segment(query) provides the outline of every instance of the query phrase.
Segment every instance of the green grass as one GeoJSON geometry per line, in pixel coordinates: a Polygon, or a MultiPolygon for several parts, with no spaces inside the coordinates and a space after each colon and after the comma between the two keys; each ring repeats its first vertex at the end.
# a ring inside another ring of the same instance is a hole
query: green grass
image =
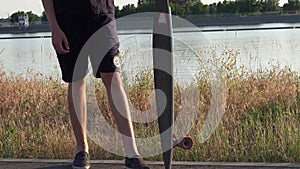
{"type": "MultiPolygon", "coordinates": [[[[226,87],[226,103],[225,112],[216,130],[208,140],[203,143],[197,143],[191,151],[186,151],[175,149],[174,160],[185,161],[264,162],[285,162],[300,163],[300,118],[299,109],[300,103],[299,74],[287,68],[274,67],[270,69],[263,69],[254,72],[243,67],[235,67],[235,53],[228,51],[230,57],[222,60],[223,74],[226,87]]],[[[34,75],[25,77],[9,76],[2,72],[0,78],[0,158],[73,158],[75,151],[75,142],[69,118],[67,107],[67,86],[49,78],[44,78],[38,75],[34,75]]],[[[184,87],[177,84],[175,88],[175,112],[177,117],[180,109],[184,103],[179,98],[188,90],[194,91],[195,86],[199,92],[199,115],[192,129],[188,134],[194,138],[196,142],[201,142],[201,129],[209,110],[211,95],[210,79],[208,70],[200,70],[194,86],[184,87]]],[[[131,84],[125,84],[128,97],[136,111],[144,111],[150,108],[150,98],[153,87],[153,80],[152,73],[146,70],[141,70],[131,84]]],[[[110,112],[104,87],[101,83],[96,82],[97,89],[96,93],[99,106],[109,124],[115,127],[115,122],[110,112]]],[[[138,137],[152,136],[158,134],[157,121],[144,124],[138,123],[134,125],[138,137]]],[[[94,159],[120,159],[120,157],[107,152],[90,140],[90,155],[94,159]]],[[[161,155],[147,158],[151,160],[162,160],[161,155]]],[[[190,103],[191,109],[195,109],[194,103],[190,103]]]]}

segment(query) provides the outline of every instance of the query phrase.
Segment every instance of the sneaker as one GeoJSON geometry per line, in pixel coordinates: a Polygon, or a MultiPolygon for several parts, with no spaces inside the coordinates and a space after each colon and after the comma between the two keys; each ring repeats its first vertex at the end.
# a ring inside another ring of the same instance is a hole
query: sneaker
{"type": "Polygon", "coordinates": [[[146,165],[143,159],[144,158],[139,157],[131,158],[127,158],[126,156],[125,162],[125,166],[126,168],[124,169],[150,169],[150,167],[146,165]]]}
{"type": "Polygon", "coordinates": [[[72,164],[72,168],[75,169],[88,169],[90,168],[89,159],[89,154],[87,152],[81,151],[77,153],[74,160],[72,164]]]}

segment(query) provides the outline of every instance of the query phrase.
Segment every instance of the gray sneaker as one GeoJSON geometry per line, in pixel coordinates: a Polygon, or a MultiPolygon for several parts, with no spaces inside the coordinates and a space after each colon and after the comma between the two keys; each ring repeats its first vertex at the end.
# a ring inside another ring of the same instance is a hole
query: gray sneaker
{"type": "Polygon", "coordinates": [[[90,168],[89,159],[89,155],[88,153],[84,151],[81,151],[77,153],[74,160],[72,164],[72,168],[75,169],[88,169],[90,168]]]}
{"type": "Polygon", "coordinates": [[[150,167],[146,165],[142,157],[136,157],[132,158],[126,158],[125,161],[125,166],[126,168],[124,169],[150,169],[150,167]]]}

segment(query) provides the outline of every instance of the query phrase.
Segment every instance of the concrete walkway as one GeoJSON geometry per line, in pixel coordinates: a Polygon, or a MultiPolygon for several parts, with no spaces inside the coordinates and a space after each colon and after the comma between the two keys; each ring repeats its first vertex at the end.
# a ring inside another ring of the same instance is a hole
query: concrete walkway
{"type": "MultiPolygon", "coordinates": [[[[285,169],[296,168],[300,169],[300,164],[282,163],[220,163],[192,162],[173,162],[173,166],[172,169],[285,169]]],[[[0,168],[3,169],[71,169],[71,165],[72,160],[54,160],[32,159],[0,159],[0,168]]],[[[124,164],[123,166],[124,161],[113,161],[91,160],[91,169],[124,169],[124,164]]],[[[162,162],[148,162],[148,163],[152,169],[164,169],[162,162]]]]}

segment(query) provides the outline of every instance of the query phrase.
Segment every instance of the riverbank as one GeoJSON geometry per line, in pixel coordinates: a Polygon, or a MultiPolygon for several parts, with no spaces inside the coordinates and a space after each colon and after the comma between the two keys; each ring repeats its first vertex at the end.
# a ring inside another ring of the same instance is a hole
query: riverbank
{"type": "MultiPolygon", "coordinates": [[[[300,23],[300,15],[279,15],[275,16],[269,15],[271,16],[255,16],[233,17],[204,17],[198,16],[183,18],[195,25],[200,27],[209,26],[221,26],[244,25],[250,25],[268,23],[300,23]]],[[[118,30],[131,30],[135,29],[139,30],[148,29],[153,29],[153,17],[147,13],[145,14],[139,14],[121,18],[117,19],[118,30]]],[[[26,29],[19,29],[18,26],[0,26],[0,34],[14,34],[31,33],[46,32],[50,32],[50,28],[49,28],[48,24],[41,24],[37,25],[32,25],[26,29]]],[[[178,23],[174,22],[174,27],[178,27],[182,26],[182,23],[178,23]]]]}
{"type": "Polygon", "coordinates": [[[220,17],[214,18],[196,17],[198,16],[194,17],[187,18],[187,20],[197,26],[223,26],[242,25],[251,25],[269,23],[296,23],[300,22],[300,15],[271,15],[269,16],[254,16],[234,17],[220,17]]]}
{"type": "Polygon", "coordinates": [[[46,32],[50,32],[50,28],[49,28],[48,24],[41,24],[37,25],[32,25],[25,29],[19,29],[19,27],[17,26],[12,25],[0,26],[0,34],[14,34],[31,33],[46,32]]]}

